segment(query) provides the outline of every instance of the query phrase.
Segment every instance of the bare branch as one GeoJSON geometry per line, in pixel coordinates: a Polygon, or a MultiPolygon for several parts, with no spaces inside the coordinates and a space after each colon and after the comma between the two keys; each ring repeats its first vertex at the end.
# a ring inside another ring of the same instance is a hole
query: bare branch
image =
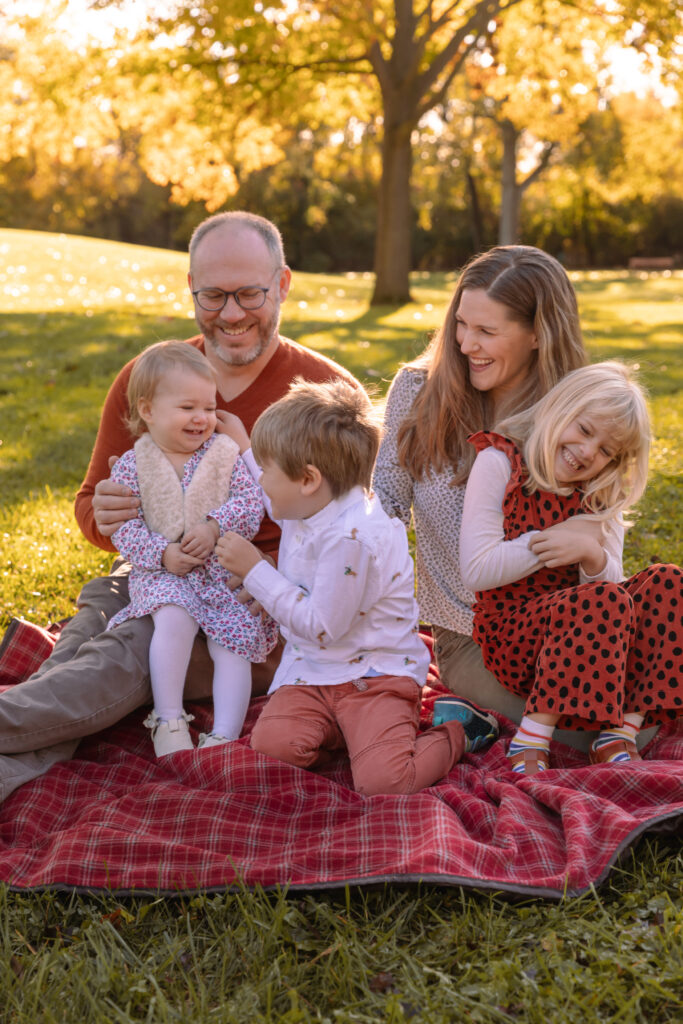
{"type": "Polygon", "coordinates": [[[551,157],[557,147],[558,143],[554,141],[545,144],[545,148],[537,166],[523,181],[518,183],[517,187],[520,194],[524,192],[541,174],[547,167],[551,157]]]}

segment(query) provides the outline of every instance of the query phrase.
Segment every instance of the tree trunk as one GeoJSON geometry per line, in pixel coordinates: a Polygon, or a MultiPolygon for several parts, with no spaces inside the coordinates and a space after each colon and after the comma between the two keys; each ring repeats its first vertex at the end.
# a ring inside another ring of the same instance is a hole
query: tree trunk
{"type": "Polygon", "coordinates": [[[374,267],[375,273],[375,287],[371,301],[373,305],[384,304],[402,304],[411,301],[409,275],[411,268],[412,232],[411,181],[412,155],[410,126],[403,121],[397,124],[388,123],[385,110],[385,123],[382,147],[382,173],[378,199],[378,212],[374,267]]]}
{"type": "Polygon", "coordinates": [[[517,149],[519,134],[513,123],[506,119],[500,125],[503,144],[501,208],[499,230],[499,245],[517,244],[519,231],[519,213],[521,190],[517,182],[517,149]]]}

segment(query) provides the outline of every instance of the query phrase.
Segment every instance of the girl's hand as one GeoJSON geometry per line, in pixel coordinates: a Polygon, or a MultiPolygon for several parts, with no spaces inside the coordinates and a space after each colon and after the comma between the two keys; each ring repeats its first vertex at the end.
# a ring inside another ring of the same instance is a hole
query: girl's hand
{"type": "Polygon", "coordinates": [[[241,454],[250,447],[250,441],[249,436],[241,420],[235,415],[224,410],[216,410],[217,419],[216,432],[225,434],[237,443],[239,448],[241,454]]]}
{"type": "Polygon", "coordinates": [[[174,542],[168,544],[163,553],[162,558],[162,565],[168,571],[176,575],[181,576],[186,575],[198,566],[203,565],[202,560],[182,552],[180,543],[174,542]]]}
{"type": "Polygon", "coordinates": [[[258,549],[244,538],[232,531],[228,531],[217,542],[215,552],[219,563],[229,572],[243,579],[248,573],[261,559],[261,555],[258,549]]]}
{"type": "Polygon", "coordinates": [[[598,537],[602,537],[602,528],[600,522],[589,522],[585,516],[578,520],[570,519],[542,531],[530,540],[528,549],[548,568],[552,568],[579,563],[587,576],[596,576],[604,569],[607,559],[606,554],[598,537]]]}
{"type": "Polygon", "coordinates": [[[205,523],[199,524],[187,531],[184,535],[179,547],[183,553],[205,562],[214,549],[220,533],[219,523],[215,520],[211,519],[205,523]]]}

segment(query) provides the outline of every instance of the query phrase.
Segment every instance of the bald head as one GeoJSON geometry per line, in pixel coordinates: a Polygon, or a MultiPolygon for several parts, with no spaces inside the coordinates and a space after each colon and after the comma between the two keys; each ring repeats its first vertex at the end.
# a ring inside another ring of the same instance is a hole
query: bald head
{"type": "Polygon", "coordinates": [[[273,270],[286,265],[282,236],[274,224],[261,216],[243,211],[231,211],[217,214],[204,220],[196,227],[190,240],[189,248],[191,273],[194,264],[197,251],[203,239],[213,232],[219,231],[221,235],[226,238],[234,233],[249,231],[256,233],[264,243],[272,259],[273,270]]]}

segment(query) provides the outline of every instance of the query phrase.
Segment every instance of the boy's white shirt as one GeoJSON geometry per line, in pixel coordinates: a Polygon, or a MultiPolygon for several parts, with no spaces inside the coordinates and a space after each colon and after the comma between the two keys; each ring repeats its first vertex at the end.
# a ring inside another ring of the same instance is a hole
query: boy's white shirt
{"type": "MultiPolygon", "coordinates": [[[[244,578],[245,587],[280,625],[287,643],[269,693],[284,685],[334,685],[377,673],[412,677],[419,687],[425,683],[430,654],[418,634],[419,616],[414,594],[414,568],[403,523],[387,516],[376,498],[367,496],[363,488],[357,486],[306,520],[277,520],[282,532],[277,569],[261,559],[244,578]]],[[[249,449],[242,456],[255,481],[261,473],[249,449]]],[[[272,510],[266,493],[262,493],[268,513],[272,510]]]]}
{"type": "MultiPolygon", "coordinates": [[[[542,563],[529,549],[529,541],[540,532],[533,530],[512,540],[504,540],[503,498],[511,475],[511,465],[505,453],[494,448],[487,448],[477,455],[467,482],[460,539],[460,557],[462,578],[466,586],[477,592],[508,584],[530,575],[542,567],[542,563]]],[[[603,544],[607,560],[603,569],[597,576],[588,576],[579,568],[579,583],[607,580],[616,583],[623,579],[623,554],[624,528],[611,519],[606,524],[606,532],[603,544]]]]}

